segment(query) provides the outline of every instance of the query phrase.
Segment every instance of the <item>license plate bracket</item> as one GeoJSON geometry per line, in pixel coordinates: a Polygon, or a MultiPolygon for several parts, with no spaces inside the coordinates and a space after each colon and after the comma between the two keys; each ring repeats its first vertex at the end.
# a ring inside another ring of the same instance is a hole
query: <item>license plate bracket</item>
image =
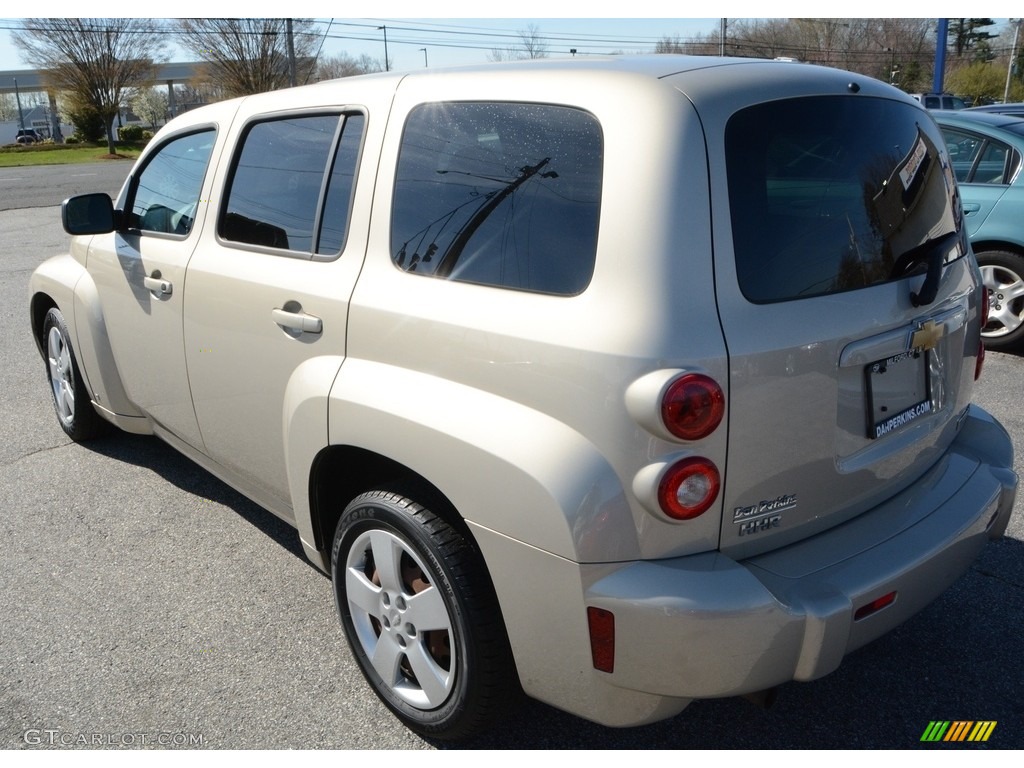
{"type": "Polygon", "coordinates": [[[867,438],[876,439],[899,430],[932,411],[932,405],[929,371],[929,350],[918,348],[870,363],[865,368],[865,383],[867,399],[867,438]]]}

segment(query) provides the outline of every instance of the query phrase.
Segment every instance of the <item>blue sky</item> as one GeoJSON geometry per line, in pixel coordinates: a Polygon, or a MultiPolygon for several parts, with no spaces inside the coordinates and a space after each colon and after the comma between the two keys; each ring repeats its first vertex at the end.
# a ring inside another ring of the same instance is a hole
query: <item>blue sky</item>
{"type": "MultiPolygon", "coordinates": [[[[511,19],[438,17],[432,18],[370,17],[332,18],[321,15],[312,15],[319,21],[318,28],[326,32],[322,55],[334,55],[343,52],[356,56],[366,53],[375,58],[384,59],[384,32],[377,26],[387,26],[388,54],[396,70],[424,67],[424,47],[429,66],[433,67],[486,61],[490,48],[516,44],[518,31],[534,23],[545,37],[553,38],[549,45],[549,56],[569,55],[569,49],[575,47],[580,55],[596,52],[650,50],[658,39],[666,35],[688,37],[719,28],[719,19],[587,18],[550,18],[537,16],[511,19]]],[[[27,68],[12,42],[9,27],[17,25],[17,19],[2,19],[0,25],[0,70],[27,68]]],[[[171,49],[172,60],[190,60],[194,57],[177,49],[171,49]]]]}
{"type": "MultiPolygon", "coordinates": [[[[720,18],[670,18],[671,14],[706,9],[706,4],[636,0],[613,3],[591,1],[585,5],[567,0],[523,0],[503,5],[502,10],[515,10],[516,18],[482,17],[478,15],[487,6],[477,0],[438,0],[432,3],[410,0],[385,0],[338,3],[321,0],[299,0],[287,8],[295,14],[320,20],[319,28],[327,31],[321,55],[351,54],[357,57],[364,53],[381,60],[384,54],[384,32],[376,27],[387,26],[388,52],[395,70],[422,68],[426,62],[432,67],[483,62],[492,47],[515,44],[517,32],[533,23],[548,40],[549,56],[569,55],[569,49],[575,47],[579,56],[597,52],[651,50],[658,39],[667,36],[687,37],[718,30],[720,18]],[[579,17],[578,9],[585,6],[594,17],[579,17]],[[350,15],[345,18],[330,18],[341,9],[350,15]],[[630,17],[611,17],[628,9],[630,17]],[[428,8],[432,18],[420,16],[428,8]]],[[[863,0],[855,4],[847,0],[828,5],[835,16],[928,16],[963,12],[963,4],[944,1],[926,5],[919,2],[884,3],[879,0],[863,0]]],[[[7,27],[16,26],[18,19],[0,19],[0,70],[25,69],[7,27]]],[[[764,15],[765,5],[747,0],[720,0],[713,10],[728,17],[743,18],[764,15]]],[[[174,9],[181,16],[231,14],[231,10],[195,0],[179,0],[174,9]]],[[[819,9],[788,0],[772,5],[771,12],[780,16],[802,16],[819,9]]],[[[1002,20],[1012,15],[1013,3],[997,0],[977,9],[1002,20]]],[[[140,5],[114,0],[102,10],[109,15],[131,15],[139,11],[140,5]]],[[[172,46],[169,51],[171,60],[190,60],[194,57],[172,46]]]]}

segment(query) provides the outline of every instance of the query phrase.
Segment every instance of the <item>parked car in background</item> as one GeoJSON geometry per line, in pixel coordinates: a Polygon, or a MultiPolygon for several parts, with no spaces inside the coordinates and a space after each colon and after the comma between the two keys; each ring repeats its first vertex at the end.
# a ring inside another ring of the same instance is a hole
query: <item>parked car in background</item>
{"type": "Polygon", "coordinates": [[[969,107],[964,111],[969,114],[986,113],[1000,114],[1024,118],[1024,102],[1016,102],[1014,103],[1009,103],[993,104],[975,107],[969,107]]]}
{"type": "Polygon", "coordinates": [[[936,93],[915,93],[910,95],[922,104],[925,108],[931,110],[961,110],[966,108],[966,104],[961,98],[949,93],[936,93]]]}
{"type": "Polygon", "coordinates": [[[32,129],[19,129],[16,135],[15,142],[19,144],[34,144],[42,141],[42,138],[36,130],[32,129]]]}
{"type": "Polygon", "coordinates": [[[970,400],[982,368],[985,295],[969,246],[943,135],[905,93],[868,77],[818,66],[732,58],[618,55],[351,77],[199,107],[172,121],[149,143],[115,201],[98,193],[68,199],[62,211],[71,251],[41,264],[30,279],[30,317],[60,425],[76,441],[110,426],[157,435],[294,526],[310,560],[331,575],[342,630],[369,686],[404,723],[432,738],[464,738],[497,716],[517,690],[607,726],[639,725],[672,716],[694,699],[770,693],[778,684],[827,676],[851,652],[894,628],[942,594],[1006,528],[1016,493],[1012,443],[999,423],[970,400]]]}
{"type": "Polygon", "coordinates": [[[969,236],[989,294],[990,303],[988,321],[982,332],[987,347],[1000,350],[1024,351],[1024,175],[1021,170],[1024,153],[1024,120],[1009,115],[973,110],[932,113],[942,132],[959,187],[969,236]]]}

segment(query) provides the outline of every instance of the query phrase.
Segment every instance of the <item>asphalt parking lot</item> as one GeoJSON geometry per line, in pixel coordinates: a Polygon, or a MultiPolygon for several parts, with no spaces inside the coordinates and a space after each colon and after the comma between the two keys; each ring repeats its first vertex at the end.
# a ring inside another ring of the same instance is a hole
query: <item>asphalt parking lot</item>
{"type": "MultiPolygon", "coordinates": [[[[0,185],[0,350],[0,547],[0,749],[129,747],[241,749],[346,748],[430,749],[440,747],[407,731],[372,697],[347,649],[336,619],[329,580],[304,560],[294,531],[155,439],[119,434],[82,447],[68,441],[54,419],[42,362],[27,331],[27,281],[36,264],[67,246],[55,204],[66,195],[58,176],[35,184],[45,190],[36,206],[8,205],[9,185],[0,185]]],[[[850,656],[838,671],[820,681],[783,685],[776,707],[766,712],[742,700],[699,701],[671,721],[629,730],[609,730],[530,701],[493,731],[469,745],[476,748],[783,749],[829,748],[1024,749],[1024,512],[1019,499],[1007,538],[994,544],[953,588],[909,623],[850,656]],[[930,721],[996,721],[989,741],[979,744],[932,744],[919,741],[930,721]]],[[[990,353],[976,399],[1003,421],[1024,453],[1023,357],[990,353]]],[[[115,192],[128,165],[98,170],[94,188],[115,192]]]]}

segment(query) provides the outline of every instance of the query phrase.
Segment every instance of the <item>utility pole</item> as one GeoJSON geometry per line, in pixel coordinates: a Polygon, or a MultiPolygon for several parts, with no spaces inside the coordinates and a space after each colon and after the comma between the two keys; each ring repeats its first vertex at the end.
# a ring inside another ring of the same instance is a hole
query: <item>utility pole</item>
{"type": "Polygon", "coordinates": [[[18,88],[17,79],[13,78],[14,82],[19,118],[19,126],[22,131],[26,130],[25,129],[22,106],[20,99],[20,92],[18,88]]]}
{"type": "Polygon", "coordinates": [[[386,25],[377,27],[378,30],[383,30],[383,34],[385,55],[385,70],[386,72],[390,70],[390,66],[388,58],[388,51],[386,29],[386,25]]]}
{"type": "Polygon", "coordinates": [[[295,87],[297,83],[295,54],[294,47],[293,23],[291,18],[286,18],[286,36],[288,60],[289,81],[290,87],[295,87]]]}
{"type": "Polygon", "coordinates": [[[727,18],[721,18],[720,23],[720,51],[719,53],[720,57],[725,57],[726,45],[727,23],[727,18]]]}

